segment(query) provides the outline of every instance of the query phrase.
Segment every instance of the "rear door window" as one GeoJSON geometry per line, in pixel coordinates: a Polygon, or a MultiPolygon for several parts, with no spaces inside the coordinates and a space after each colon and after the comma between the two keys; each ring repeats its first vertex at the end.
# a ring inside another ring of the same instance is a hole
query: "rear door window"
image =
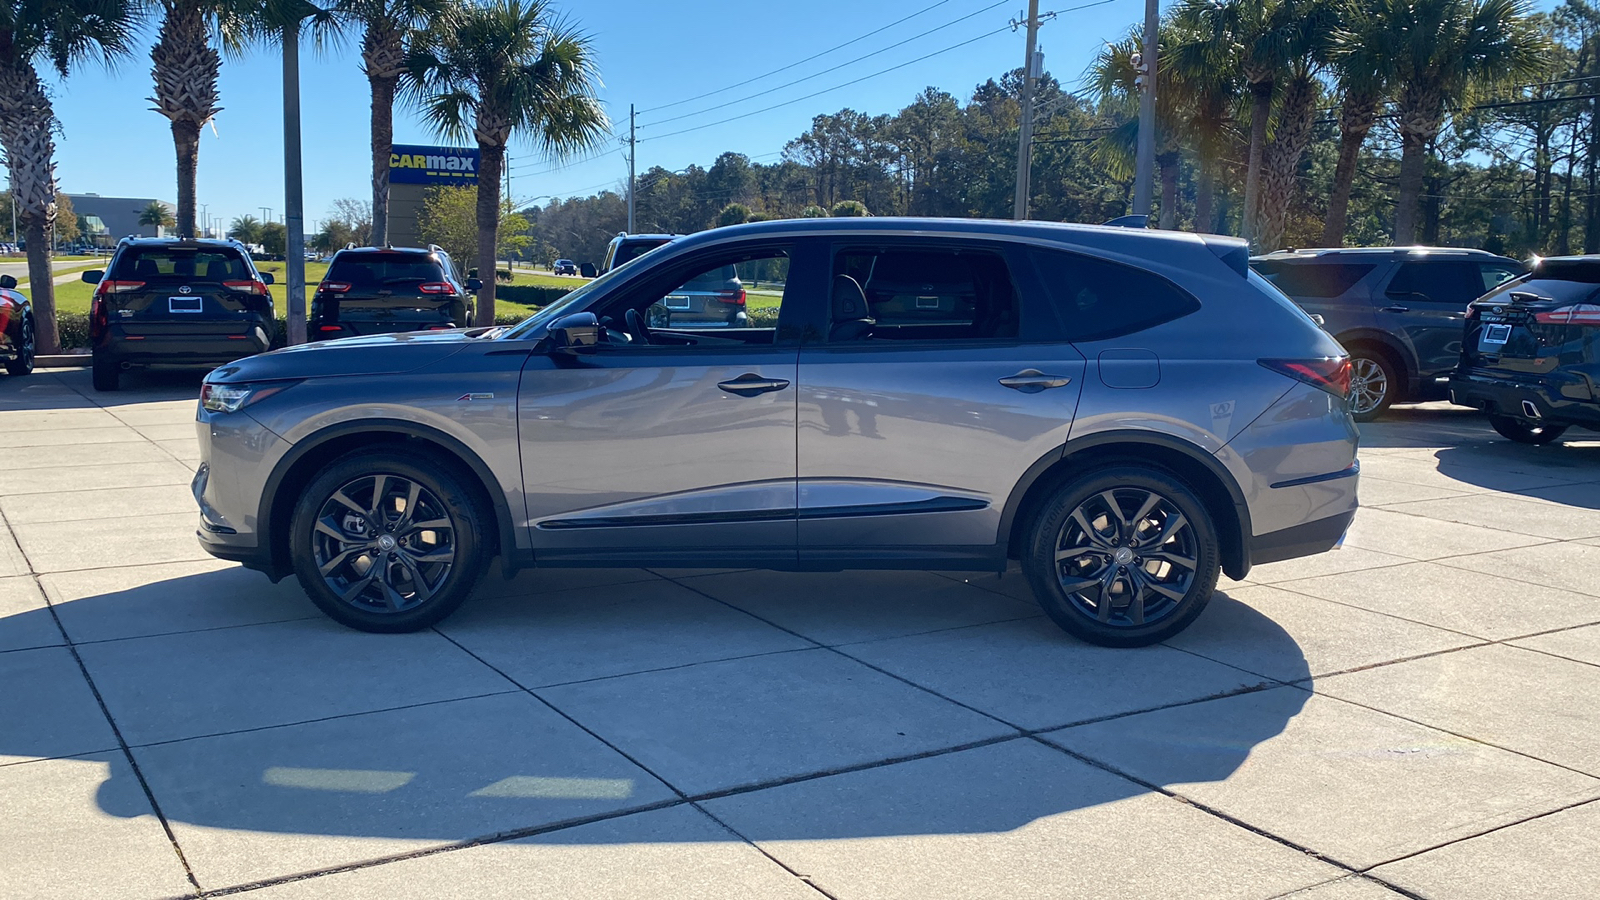
{"type": "Polygon", "coordinates": [[[249,281],[254,277],[249,264],[238,251],[223,248],[203,249],[176,247],[129,247],[118,257],[110,280],[154,282],[169,281],[208,282],[249,281]]]}
{"type": "Polygon", "coordinates": [[[868,316],[876,325],[871,333],[874,339],[911,340],[979,340],[1012,339],[1018,336],[1020,302],[1007,262],[1000,252],[984,248],[927,245],[919,246],[849,246],[837,252],[831,276],[849,278],[865,297],[868,316]]]}
{"type": "Polygon", "coordinates": [[[1253,264],[1255,268],[1281,291],[1291,297],[1329,299],[1341,296],[1377,267],[1372,263],[1295,263],[1267,260],[1253,264]]]}
{"type": "Polygon", "coordinates": [[[1484,277],[1477,263],[1469,261],[1429,261],[1403,262],[1385,290],[1390,299],[1401,302],[1430,302],[1463,309],[1485,292],[1484,277]]]}
{"type": "Polygon", "coordinates": [[[1049,294],[1066,339],[1073,342],[1103,340],[1132,334],[1185,316],[1201,308],[1198,300],[1158,275],[1147,271],[1065,251],[1034,249],[1031,253],[1040,278],[1049,294]]]}

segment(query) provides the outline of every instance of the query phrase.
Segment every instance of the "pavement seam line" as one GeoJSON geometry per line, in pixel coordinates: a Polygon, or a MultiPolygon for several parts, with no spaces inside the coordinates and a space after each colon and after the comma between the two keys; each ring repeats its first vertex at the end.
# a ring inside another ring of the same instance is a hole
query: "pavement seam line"
{"type": "Polygon", "coordinates": [[[829,900],[841,900],[815,883],[812,876],[800,873],[723,820],[709,811],[699,802],[689,801],[689,805],[711,820],[761,855],[790,874],[794,878],[829,900]]]}
{"type": "MultiPolygon", "coordinates": [[[[1474,840],[1534,821],[1552,816],[1591,804],[1600,803],[1600,796],[1577,801],[1517,821],[1502,824],[1478,833],[1449,840],[1433,846],[1374,864],[1361,872],[1364,877],[1378,878],[1371,874],[1372,870],[1413,858],[1461,843],[1474,840]]],[[[1407,896],[1422,897],[1408,892],[1407,896]]]]}

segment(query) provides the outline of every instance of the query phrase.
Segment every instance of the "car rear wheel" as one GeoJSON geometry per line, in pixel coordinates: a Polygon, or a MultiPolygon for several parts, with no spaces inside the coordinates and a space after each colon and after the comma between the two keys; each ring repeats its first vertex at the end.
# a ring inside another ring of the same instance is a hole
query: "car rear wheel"
{"type": "Polygon", "coordinates": [[[1565,426],[1541,425],[1522,418],[1495,415],[1488,418],[1493,429],[1504,437],[1515,442],[1532,445],[1545,445],[1559,440],[1569,428],[1565,426]]]}
{"type": "Polygon", "coordinates": [[[36,356],[36,336],[32,316],[25,316],[20,327],[16,358],[6,363],[6,371],[13,376],[24,376],[33,372],[36,356]]]}
{"type": "Polygon", "coordinates": [[[321,610],[340,623],[362,631],[390,633],[416,631],[438,623],[457,609],[475,586],[487,562],[483,535],[490,518],[479,510],[461,477],[431,458],[400,451],[363,451],[340,459],[315,477],[303,492],[291,520],[290,548],[294,571],[306,592],[321,610]]]}
{"type": "Polygon", "coordinates": [[[1031,586],[1045,612],[1063,629],[1086,642],[1113,647],[1135,647],[1156,643],[1182,631],[1200,614],[1214,591],[1220,568],[1217,532],[1208,511],[1187,486],[1166,473],[1142,467],[1120,467],[1088,473],[1054,490],[1035,518],[1023,565],[1031,586]]]}
{"type": "Polygon", "coordinates": [[[118,391],[120,384],[120,364],[105,354],[95,351],[92,358],[92,378],[94,390],[105,392],[118,391]]]}
{"type": "Polygon", "coordinates": [[[1385,412],[1393,402],[1398,391],[1399,375],[1392,363],[1381,353],[1362,348],[1351,351],[1351,362],[1352,370],[1349,397],[1350,410],[1356,421],[1363,422],[1375,420],[1385,412]]]}

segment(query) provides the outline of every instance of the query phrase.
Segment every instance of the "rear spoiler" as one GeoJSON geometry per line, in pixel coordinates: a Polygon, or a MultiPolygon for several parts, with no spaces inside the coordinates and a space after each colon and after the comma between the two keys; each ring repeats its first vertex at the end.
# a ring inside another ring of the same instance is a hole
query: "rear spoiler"
{"type": "Polygon", "coordinates": [[[1242,277],[1249,277],[1249,244],[1242,239],[1219,235],[1201,234],[1200,238],[1211,252],[1242,277]]]}

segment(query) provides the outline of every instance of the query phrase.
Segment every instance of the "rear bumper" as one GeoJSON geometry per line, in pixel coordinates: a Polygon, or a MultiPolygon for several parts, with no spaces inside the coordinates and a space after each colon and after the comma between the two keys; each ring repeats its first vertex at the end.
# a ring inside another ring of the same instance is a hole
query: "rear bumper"
{"type": "Polygon", "coordinates": [[[94,348],[95,354],[115,362],[142,365],[161,365],[214,367],[270,350],[271,336],[265,328],[257,326],[236,334],[150,334],[132,337],[115,334],[94,348]]]}
{"type": "MultiPolygon", "coordinates": [[[[1568,396],[1559,383],[1496,377],[1482,372],[1458,373],[1449,381],[1450,399],[1454,404],[1481,409],[1493,415],[1502,415],[1525,419],[1600,428],[1600,402],[1568,396]]],[[[1587,385],[1575,382],[1566,385],[1569,391],[1588,393],[1587,385]]]]}
{"type": "Polygon", "coordinates": [[[1356,509],[1347,512],[1273,532],[1252,537],[1250,543],[1251,566],[1319,554],[1333,549],[1340,544],[1356,514],[1356,509]]]}

